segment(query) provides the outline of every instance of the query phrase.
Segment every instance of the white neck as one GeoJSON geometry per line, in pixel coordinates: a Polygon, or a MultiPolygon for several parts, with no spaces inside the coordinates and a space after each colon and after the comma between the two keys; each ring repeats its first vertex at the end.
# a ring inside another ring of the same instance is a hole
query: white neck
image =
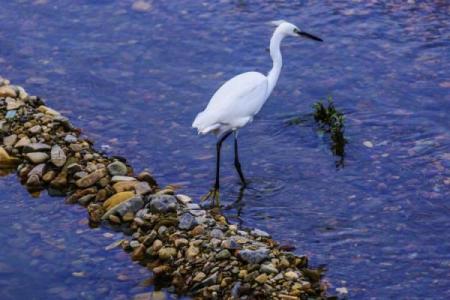
{"type": "Polygon", "coordinates": [[[275,86],[279,77],[282,66],[282,57],[280,47],[281,42],[286,35],[277,28],[273,34],[270,43],[270,54],[273,61],[273,67],[269,72],[267,76],[268,80],[268,86],[267,97],[269,97],[275,86]]]}

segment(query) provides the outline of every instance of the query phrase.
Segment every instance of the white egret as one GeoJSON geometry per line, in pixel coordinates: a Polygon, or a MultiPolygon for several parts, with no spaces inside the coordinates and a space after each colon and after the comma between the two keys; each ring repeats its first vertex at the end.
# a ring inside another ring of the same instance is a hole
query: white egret
{"type": "Polygon", "coordinates": [[[272,92],[278,80],[282,66],[282,58],[280,48],[281,41],[287,36],[298,36],[308,38],[317,41],[323,41],[319,38],[301,30],[296,26],[285,21],[275,21],[271,23],[277,26],[270,40],[270,54],[273,61],[273,66],[267,75],[257,72],[248,72],[237,75],[223,84],[215,93],[204,110],[197,115],[191,127],[197,128],[199,134],[206,134],[211,133],[215,134],[218,138],[216,146],[217,153],[216,162],[216,179],[213,189],[202,199],[205,200],[211,196],[219,204],[219,180],[220,158],[221,146],[224,140],[232,133],[234,134],[234,147],[235,157],[234,164],[243,186],[245,187],[246,181],[242,172],[238,154],[238,147],[237,134],[238,130],[252,121],[254,117],[260,110],[272,92]]]}

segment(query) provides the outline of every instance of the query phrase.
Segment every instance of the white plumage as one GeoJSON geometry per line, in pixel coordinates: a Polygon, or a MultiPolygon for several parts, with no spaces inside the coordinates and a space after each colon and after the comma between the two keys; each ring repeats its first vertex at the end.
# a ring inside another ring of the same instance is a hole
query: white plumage
{"type": "Polygon", "coordinates": [[[205,109],[196,116],[192,126],[197,129],[199,134],[215,133],[218,137],[217,148],[216,175],[216,182],[214,188],[206,197],[213,196],[218,201],[220,155],[221,143],[233,132],[235,133],[235,165],[240,177],[242,183],[245,187],[246,183],[243,175],[238,157],[237,134],[237,130],[243,127],[252,121],[255,115],[259,112],[276,85],[282,66],[282,58],[280,49],[281,41],[287,36],[300,36],[320,41],[321,39],[302,31],[293,24],[283,21],[276,21],[271,23],[277,26],[270,41],[270,54],[273,61],[273,67],[266,76],[258,72],[249,72],[243,73],[232,78],[223,84],[213,95],[205,109]]]}
{"type": "Polygon", "coordinates": [[[258,113],[267,98],[268,82],[267,77],[260,73],[256,72],[247,72],[234,77],[221,86],[214,94],[204,111],[199,113],[193,123],[193,127],[197,128],[200,134],[205,134],[213,132],[219,135],[231,130],[237,130],[253,120],[254,115],[258,113]]]}

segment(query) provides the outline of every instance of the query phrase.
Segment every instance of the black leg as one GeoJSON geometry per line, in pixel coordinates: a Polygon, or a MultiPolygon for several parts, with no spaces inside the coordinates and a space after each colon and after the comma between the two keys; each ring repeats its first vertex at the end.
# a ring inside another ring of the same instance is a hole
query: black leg
{"type": "Polygon", "coordinates": [[[237,137],[237,133],[235,130],[234,135],[234,147],[235,157],[234,164],[237,171],[239,175],[241,182],[244,188],[246,185],[246,181],[244,177],[243,173],[241,169],[241,165],[239,160],[238,151],[238,144],[237,137]]]}
{"type": "Polygon", "coordinates": [[[222,144],[225,140],[232,132],[232,131],[225,133],[218,141],[216,145],[217,154],[216,159],[216,174],[215,189],[218,190],[219,190],[219,186],[220,168],[220,160],[221,148],[222,144]]]}

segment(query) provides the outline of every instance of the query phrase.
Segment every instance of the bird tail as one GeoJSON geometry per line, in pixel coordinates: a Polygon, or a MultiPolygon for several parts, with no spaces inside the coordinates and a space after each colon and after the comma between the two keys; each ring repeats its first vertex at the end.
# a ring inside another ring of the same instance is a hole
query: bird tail
{"type": "Polygon", "coordinates": [[[221,124],[210,124],[209,120],[208,119],[208,115],[203,111],[198,114],[194,121],[192,125],[192,127],[197,129],[198,130],[198,134],[206,134],[219,128],[221,124]]]}

